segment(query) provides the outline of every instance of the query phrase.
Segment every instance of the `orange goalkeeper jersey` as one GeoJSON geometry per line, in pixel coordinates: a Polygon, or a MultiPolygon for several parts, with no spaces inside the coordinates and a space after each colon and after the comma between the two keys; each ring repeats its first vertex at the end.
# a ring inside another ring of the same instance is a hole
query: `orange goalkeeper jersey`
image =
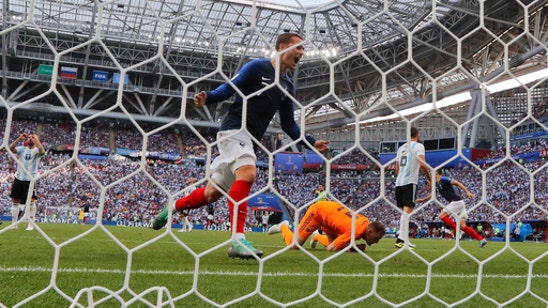
{"type": "MultiPolygon", "coordinates": [[[[309,210],[313,210],[315,214],[312,219],[316,220],[321,226],[322,230],[332,238],[337,238],[332,242],[339,251],[350,243],[352,235],[352,216],[353,212],[337,202],[329,201],[320,201],[311,206],[309,210]]],[[[365,232],[366,228],[370,223],[369,219],[364,215],[356,213],[355,239],[360,239],[365,232]]]]}

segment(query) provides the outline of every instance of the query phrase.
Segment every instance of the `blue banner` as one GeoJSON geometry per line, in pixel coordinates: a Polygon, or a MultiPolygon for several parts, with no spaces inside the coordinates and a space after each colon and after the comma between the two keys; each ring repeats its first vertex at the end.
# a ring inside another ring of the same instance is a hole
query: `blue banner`
{"type": "Polygon", "coordinates": [[[304,153],[305,163],[310,164],[318,164],[322,165],[325,163],[324,158],[320,155],[319,155],[314,152],[307,150],[304,153]]]}
{"type": "Polygon", "coordinates": [[[254,211],[262,211],[283,212],[281,204],[277,196],[272,194],[260,194],[249,199],[248,204],[248,208],[254,211]]]}
{"type": "MultiPolygon", "coordinates": [[[[112,82],[116,84],[119,84],[120,82],[120,74],[118,73],[114,73],[112,82]]],[[[128,74],[125,74],[124,77],[124,83],[122,84],[127,85],[129,82],[129,78],[128,74]]]]}
{"type": "Polygon", "coordinates": [[[109,73],[107,72],[102,71],[94,70],[92,74],[92,80],[103,81],[108,81],[109,75],[109,73]]]}
{"type": "Polygon", "coordinates": [[[109,148],[103,147],[82,147],[80,153],[90,154],[97,155],[107,155],[109,152],[109,148]]]}
{"type": "Polygon", "coordinates": [[[175,160],[172,156],[171,154],[167,153],[159,153],[159,155],[158,155],[160,159],[165,160],[175,160]]]}
{"type": "Polygon", "coordinates": [[[275,168],[276,172],[293,173],[302,173],[303,171],[304,158],[302,154],[298,153],[279,153],[275,155],[275,168]]]}
{"type": "MultiPolygon", "coordinates": [[[[431,167],[436,167],[444,163],[444,167],[462,167],[468,165],[468,163],[462,156],[458,154],[457,150],[437,150],[433,151],[426,151],[425,156],[426,161],[431,167]]],[[[380,163],[383,165],[392,160],[396,157],[396,153],[381,153],[379,159],[380,157],[380,163]]],[[[462,153],[466,158],[470,158],[470,149],[463,149],[462,153]]]]}
{"type": "Polygon", "coordinates": [[[260,168],[268,169],[269,168],[269,164],[268,161],[263,160],[259,160],[256,162],[256,166],[260,168]]]}
{"type": "MultiPolygon", "coordinates": [[[[510,156],[515,160],[519,162],[523,161],[522,160],[527,162],[536,160],[540,158],[541,157],[541,153],[540,151],[536,151],[534,152],[525,153],[521,154],[515,155],[510,156]]],[[[478,165],[485,164],[489,164],[487,165],[493,164],[501,160],[506,159],[505,155],[504,157],[499,157],[480,160],[474,162],[478,165]]]]}
{"type": "Polygon", "coordinates": [[[149,151],[151,152],[146,152],[146,156],[147,158],[156,159],[160,158],[160,153],[155,151],[149,151]]]}
{"type": "Polygon", "coordinates": [[[131,151],[133,151],[127,148],[116,148],[116,154],[122,155],[125,156],[129,156],[131,151]]]}
{"type": "Polygon", "coordinates": [[[84,154],[80,154],[78,155],[79,159],[83,159],[98,160],[106,160],[107,156],[99,155],[92,155],[84,154]]]}
{"type": "Polygon", "coordinates": [[[537,132],[530,134],[521,135],[513,136],[510,137],[510,141],[515,141],[525,139],[530,139],[540,137],[547,135],[548,135],[548,132],[544,131],[540,131],[542,132],[537,132]]]}

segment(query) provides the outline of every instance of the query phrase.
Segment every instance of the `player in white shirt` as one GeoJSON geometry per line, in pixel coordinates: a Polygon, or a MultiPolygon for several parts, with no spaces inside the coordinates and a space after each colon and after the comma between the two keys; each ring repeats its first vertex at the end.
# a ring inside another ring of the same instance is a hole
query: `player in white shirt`
{"type": "Polygon", "coordinates": [[[26,230],[33,230],[33,225],[36,213],[36,207],[35,202],[37,198],[36,193],[36,184],[32,189],[31,198],[31,202],[25,206],[31,185],[32,179],[37,177],[38,165],[41,156],[46,153],[37,135],[33,134],[28,135],[23,132],[9,147],[10,151],[17,155],[17,172],[12,187],[10,196],[12,199],[12,223],[17,230],[17,220],[21,209],[25,209],[25,216],[29,219],[29,224],[26,230]],[[23,145],[17,146],[21,141],[25,141],[23,145]]]}
{"type": "Polygon", "coordinates": [[[181,214],[181,223],[182,225],[180,230],[178,231],[181,232],[191,232],[193,228],[193,225],[188,218],[189,213],[187,212],[189,211],[182,211],[181,214]]]}
{"type": "Polygon", "coordinates": [[[417,128],[412,127],[410,131],[410,141],[404,144],[397,150],[396,163],[396,171],[397,175],[396,182],[396,198],[397,206],[403,211],[400,218],[399,234],[395,243],[395,247],[399,248],[404,247],[405,243],[411,248],[416,247],[409,242],[409,216],[415,207],[416,191],[419,175],[419,170],[421,170],[427,178],[430,189],[431,178],[430,171],[425,159],[425,149],[423,144],[419,143],[419,132],[417,128]]]}
{"type": "Polygon", "coordinates": [[[263,232],[267,232],[269,227],[269,225],[270,213],[265,211],[262,216],[261,219],[261,223],[263,232]]]}

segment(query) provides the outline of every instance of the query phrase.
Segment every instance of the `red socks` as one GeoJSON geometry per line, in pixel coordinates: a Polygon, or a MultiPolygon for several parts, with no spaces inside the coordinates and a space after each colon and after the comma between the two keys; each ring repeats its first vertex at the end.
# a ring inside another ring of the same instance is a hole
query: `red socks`
{"type": "MultiPolygon", "coordinates": [[[[482,238],[475,230],[468,226],[460,230],[464,232],[469,236],[472,237],[477,240],[483,240],[483,236],[482,238]]],[[[446,216],[441,219],[441,220],[453,230],[456,230],[456,225],[454,221],[448,216],[446,216]]]]}
{"type": "MultiPolygon", "coordinates": [[[[231,226],[234,226],[233,219],[233,212],[235,204],[248,197],[253,184],[243,180],[237,180],[232,185],[228,193],[229,199],[228,203],[231,226]]],[[[193,209],[201,207],[209,203],[205,197],[205,188],[198,188],[188,195],[177,200],[175,204],[175,210],[180,211],[187,209],[193,209]]],[[[242,203],[238,205],[238,210],[236,228],[236,233],[244,233],[245,224],[247,213],[248,201],[242,203]]]]}
{"type": "Polygon", "coordinates": [[[483,236],[482,238],[475,230],[468,226],[467,226],[461,230],[466,233],[466,234],[472,237],[477,240],[483,240],[483,236]]]}
{"type": "MultiPolygon", "coordinates": [[[[232,227],[234,226],[233,217],[233,213],[235,205],[236,204],[247,197],[251,191],[252,183],[242,180],[236,180],[232,185],[228,193],[228,202],[230,222],[232,227]]],[[[236,226],[236,233],[244,233],[245,224],[247,213],[248,201],[238,204],[238,210],[236,226]]]]}
{"type": "Polygon", "coordinates": [[[453,230],[456,230],[456,225],[454,221],[448,216],[444,216],[441,220],[453,230]]]}
{"type": "Polygon", "coordinates": [[[201,207],[208,203],[205,197],[205,188],[198,188],[188,195],[177,200],[175,204],[175,210],[180,211],[187,209],[193,209],[201,207]]]}

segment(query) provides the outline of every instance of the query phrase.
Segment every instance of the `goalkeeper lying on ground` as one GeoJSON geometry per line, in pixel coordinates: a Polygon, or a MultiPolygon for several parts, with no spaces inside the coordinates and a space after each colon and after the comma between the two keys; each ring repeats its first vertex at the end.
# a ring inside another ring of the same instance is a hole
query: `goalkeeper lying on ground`
{"type": "MultiPolygon", "coordinates": [[[[327,247],[327,251],[335,251],[347,249],[352,237],[352,213],[345,207],[337,202],[329,201],[320,201],[310,206],[301,221],[297,230],[297,241],[299,245],[303,245],[310,236],[313,235],[311,244],[313,248],[319,242],[327,247]],[[324,235],[317,232],[320,227],[324,235]]],[[[355,223],[355,240],[364,239],[368,246],[377,243],[385,234],[385,226],[379,222],[370,223],[369,219],[365,216],[361,214],[356,214],[355,223]]],[[[269,234],[273,234],[281,232],[284,240],[287,245],[293,245],[292,249],[297,247],[293,241],[294,235],[289,226],[289,222],[285,220],[280,223],[272,226],[269,230],[269,234]]],[[[365,244],[360,244],[356,247],[363,251],[365,250],[365,244]]]]}

